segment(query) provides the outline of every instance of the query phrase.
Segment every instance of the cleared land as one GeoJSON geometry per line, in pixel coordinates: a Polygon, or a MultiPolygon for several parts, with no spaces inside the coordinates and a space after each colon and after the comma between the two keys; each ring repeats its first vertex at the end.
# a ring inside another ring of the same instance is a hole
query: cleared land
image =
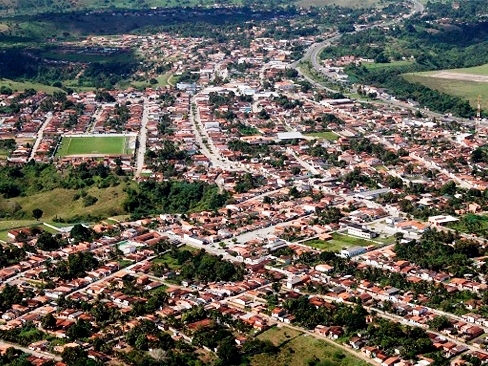
{"type": "Polygon", "coordinates": [[[336,141],[339,137],[340,136],[331,131],[324,131],[326,132],[321,132],[311,133],[305,134],[305,136],[309,136],[327,140],[330,141],[336,141]]]}
{"type": "Polygon", "coordinates": [[[64,137],[58,150],[56,155],[61,157],[65,156],[88,155],[94,156],[113,155],[122,155],[129,154],[130,150],[128,147],[128,137],[118,136],[105,136],[103,137],[64,137]]]}
{"type": "Polygon", "coordinates": [[[481,106],[484,110],[488,109],[488,64],[470,68],[456,69],[416,73],[407,74],[403,75],[405,79],[411,82],[418,82],[430,88],[438,90],[445,93],[467,99],[473,107],[477,106],[478,95],[482,95],[481,106]]]}
{"type": "Polygon", "coordinates": [[[258,338],[264,340],[269,340],[281,348],[277,355],[268,355],[262,354],[252,357],[251,362],[251,366],[258,366],[262,365],[273,366],[281,366],[285,365],[292,366],[300,366],[307,365],[309,361],[319,361],[321,365],[340,366],[364,366],[368,364],[364,362],[329,343],[315,338],[307,334],[296,331],[286,327],[278,328],[275,327],[268,330],[259,335],[258,338]]]}
{"type": "MultiPolygon", "coordinates": [[[[94,187],[86,189],[87,194],[97,198],[97,202],[89,206],[85,206],[82,198],[78,199],[74,199],[78,191],[58,188],[51,191],[43,192],[27,197],[19,197],[11,199],[0,199],[0,207],[5,207],[14,204],[29,215],[34,208],[41,208],[44,213],[41,220],[49,222],[56,217],[67,219],[77,216],[81,216],[90,215],[102,217],[109,217],[115,215],[123,214],[122,203],[125,198],[124,188],[127,184],[119,184],[118,186],[101,189],[94,187]]],[[[2,225],[10,225],[8,229],[12,228],[11,223],[19,222],[19,226],[12,226],[18,227],[37,223],[30,220],[28,221],[10,221],[0,222],[0,230],[2,230],[2,225]]]]}

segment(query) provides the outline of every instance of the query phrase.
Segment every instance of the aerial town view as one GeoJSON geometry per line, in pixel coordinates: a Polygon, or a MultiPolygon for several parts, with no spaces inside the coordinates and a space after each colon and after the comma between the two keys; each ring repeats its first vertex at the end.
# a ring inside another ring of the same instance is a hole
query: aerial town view
{"type": "Polygon", "coordinates": [[[0,2],[0,365],[9,366],[233,366],[475,366],[488,364],[488,0],[4,0],[0,2]]]}

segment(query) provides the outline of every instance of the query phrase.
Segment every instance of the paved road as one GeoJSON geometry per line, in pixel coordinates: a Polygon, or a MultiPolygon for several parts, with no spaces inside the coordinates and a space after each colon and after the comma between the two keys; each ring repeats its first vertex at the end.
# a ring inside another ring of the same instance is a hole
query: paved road
{"type": "Polygon", "coordinates": [[[22,346],[8,342],[1,340],[0,341],[0,345],[7,347],[14,347],[14,348],[22,350],[23,352],[31,354],[37,357],[54,360],[57,361],[61,361],[62,359],[61,357],[51,353],[47,352],[42,352],[34,351],[22,346]]]}
{"type": "Polygon", "coordinates": [[[196,140],[201,149],[201,151],[210,161],[213,167],[228,171],[248,171],[240,162],[232,162],[219,155],[216,151],[217,149],[201,121],[197,103],[194,96],[191,101],[191,110],[189,116],[191,124],[192,123],[196,140]]]}
{"type": "Polygon", "coordinates": [[[30,154],[29,159],[30,160],[34,159],[36,153],[43,138],[44,129],[45,129],[52,119],[54,115],[50,114],[42,124],[38,131],[36,140],[30,154]]]}
{"type": "MultiPolygon", "coordinates": [[[[310,60],[311,63],[315,71],[322,73],[326,76],[326,70],[320,64],[319,56],[323,49],[330,46],[333,43],[338,41],[342,35],[338,33],[333,33],[323,41],[318,43],[312,44],[307,50],[301,59],[291,64],[291,67],[297,70],[302,77],[317,87],[332,93],[340,92],[339,90],[326,87],[312,79],[302,73],[298,67],[300,62],[310,60]]],[[[371,25],[351,33],[356,33],[379,26],[386,26],[396,24],[400,22],[403,18],[399,18],[388,22],[383,22],[371,25]]],[[[406,17],[410,17],[417,13],[422,13],[424,10],[424,6],[416,0],[412,0],[414,5],[412,11],[406,17]]]]}
{"type": "Polygon", "coordinates": [[[139,144],[136,159],[136,167],[134,177],[136,180],[140,177],[142,170],[144,166],[145,156],[147,145],[147,127],[149,110],[150,104],[147,98],[145,98],[144,101],[143,113],[141,122],[141,126],[138,137],[139,144]]]}

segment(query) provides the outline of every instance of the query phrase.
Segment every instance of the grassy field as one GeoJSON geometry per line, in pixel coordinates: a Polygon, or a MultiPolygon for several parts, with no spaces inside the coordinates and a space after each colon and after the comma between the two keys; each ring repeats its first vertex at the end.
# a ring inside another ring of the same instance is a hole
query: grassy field
{"type": "Polygon", "coordinates": [[[162,87],[169,85],[171,85],[172,73],[167,73],[162,75],[155,78],[157,80],[157,84],[150,84],[149,80],[145,81],[134,81],[130,83],[133,87],[140,88],[144,88],[149,87],[153,88],[162,87]]]}
{"type": "Polygon", "coordinates": [[[173,269],[177,269],[181,268],[181,265],[178,264],[176,259],[171,257],[169,253],[167,253],[163,255],[158,257],[153,260],[153,263],[158,264],[167,264],[169,268],[173,269]]]}
{"type": "Polygon", "coordinates": [[[324,139],[330,141],[336,141],[339,137],[340,136],[331,131],[324,131],[326,132],[321,132],[305,134],[305,136],[309,136],[316,137],[320,139],[324,139]]]}
{"type": "Polygon", "coordinates": [[[15,91],[23,91],[26,89],[33,89],[50,94],[56,91],[62,91],[62,89],[55,87],[38,83],[28,82],[20,82],[2,78],[0,81],[0,87],[4,86],[9,88],[15,91]]]}
{"type": "Polygon", "coordinates": [[[408,66],[413,64],[413,61],[403,60],[401,61],[395,61],[387,63],[363,63],[363,64],[366,68],[371,70],[378,69],[390,68],[408,66]]]}
{"type": "Polygon", "coordinates": [[[64,137],[56,155],[61,157],[65,156],[89,154],[106,155],[120,155],[129,153],[129,150],[126,148],[127,138],[118,136],[110,136],[106,137],[64,137]]]}
{"type": "Polygon", "coordinates": [[[470,68],[435,71],[416,73],[405,74],[403,76],[407,81],[420,83],[428,87],[451,95],[460,97],[468,100],[473,107],[477,107],[477,99],[480,94],[482,97],[481,105],[484,110],[488,109],[488,83],[484,82],[465,80],[448,79],[433,77],[438,73],[444,71],[456,74],[457,73],[462,74],[488,76],[488,64],[486,64],[481,66],[470,68]]]}
{"type": "MultiPolygon", "coordinates": [[[[70,218],[79,215],[93,215],[103,217],[109,217],[115,215],[124,213],[121,204],[125,197],[124,188],[126,184],[119,184],[118,186],[101,189],[93,187],[86,190],[87,194],[95,197],[99,200],[95,204],[85,207],[82,199],[72,200],[78,191],[58,188],[51,191],[39,193],[28,197],[18,197],[10,200],[0,199],[0,206],[14,202],[19,205],[24,212],[31,213],[34,208],[40,208],[44,211],[41,221],[51,222],[56,216],[62,218],[70,218]]],[[[36,221],[30,221],[32,224],[36,221]]]]}
{"type": "Polygon", "coordinates": [[[262,354],[252,357],[251,362],[251,366],[259,366],[263,365],[270,366],[300,366],[307,365],[309,361],[318,361],[321,365],[336,366],[364,366],[368,364],[347,353],[329,343],[311,336],[307,334],[301,333],[286,327],[280,328],[275,327],[268,330],[258,336],[258,338],[263,340],[267,339],[280,347],[280,352],[276,355],[268,355],[262,354]]]}
{"type": "Polygon", "coordinates": [[[375,7],[382,2],[380,0],[299,0],[297,4],[304,7],[315,6],[337,5],[345,7],[353,8],[364,7],[375,7]]]}
{"type": "MultiPolygon", "coordinates": [[[[349,248],[355,246],[364,246],[375,245],[375,243],[361,238],[357,238],[337,233],[332,233],[333,239],[326,241],[318,239],[313,239],[309,241],[303,242],[303,244],[317,249],[338,252],[344,248],[349,248]]],[[[383,240],[390,239],[388,238],[383,240]]]]}
{"type": "Polygon", "coordinates": [[[303,334],[303,333],[290,328],[283,328],[273,327],[258,335],[257,338],[261,340],[267,340],[271,341],[274,345],[279,346],[285,342],[303,334]]]}

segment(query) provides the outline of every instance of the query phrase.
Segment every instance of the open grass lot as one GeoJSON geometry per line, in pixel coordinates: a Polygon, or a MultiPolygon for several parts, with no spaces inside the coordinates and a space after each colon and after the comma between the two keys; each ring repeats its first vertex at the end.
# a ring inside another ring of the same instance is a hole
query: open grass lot
{"type": "Polygon", "coordinates": [[[90,154],[99,155],[121,155],[129,153],[128,149],[126,148],[127,142],[127,138],[118,136],[105,136],[103,137],[66,137],[62,139],[61,145],[58,150],[56,155],[61,157],[66,156],[90,154]]]}
{"type": "Polygon", "coordinates": [[[14,80],[0,78],[0,87],[3,86],[7,87],[15,91],[23,91],[26,89],[33,89],[50,94],[56,91],[62,91],[62,89],[55,87],[43,84],[38,83],[28,82],[12,81],[14,80]]]}
{"type": "Polygon", "coordinates": [[[447,70],[450,72],[466,74],[479,75],[488,76],[488,64],[484,64],[484,65],[468,68],[455,69],[447,70]]]}
{"type": "Polygon", "coordinates": [[[305,136],[309,136],[316,137],[320,139],[324,139],[330,141],[336,141],[339,137],[340,136],[331,131],[324,131],[326,132],[321,132],[305,134],[305,136]]]}
{"type": "Polygon", "coordinates": [[[5,241],[7,241],[8,237],[7,235],[9,230],[18,228],[34,226],[35,225],[39,225],[39,222],[38,222],[34,220],[10,220],[8,221],[0,221],[0,240],[5,241]]]}
{"type": "MultiPolygon", "coordinates": [[[[85,207],[83,204],[83,199],[73,200],[78,191],[58,188],[51,191],[43,192],[27,197],[18,197],[8,200],[0,199],[0,207],[14,203],[20,206],[21,210],[25,211],[26,213],[30,214],[34,208],[41,208],[44,213],[40,221],[51,222],[55,216],[65,219],[83,215],[91,215],[103,217],[109,217],[115,215],[124,213],[122,207],[122,203],[125,198],[125,194],[123,190],[126,184],[119,184],[118,186],[101,189],[93,187],[86,190],[87,194],[95,197],[99,200],[95,204],[85,207]]],[[[35,221],[30,222],[35,224],[35,221]]]]}
{"type": "MultiPolygon", "coordinates": [[[[450,79],[433,77],[440,72],[434,72],[414,73],[402,75],[407,81],[420,83],[428,87],[451,95],[460,97],[469,101],[472,107],[476,107],[478,96],[481,95],[482,97],[481,105],[483,109],[488,109],[488,82],[484,82],[465,80],[450,79]]],[[[454,74],[479,75],[484,76],[488,76],[488,65],[484,65],[475,68],[471,68],[450,70],[448,71],[454,74]]]]}
{"type": "Polygon", "coordinates": [[[285,342],[303,334],[303,333],[290,328],[282,327],[277,327],[275,326],[258,335],[257,338],[261,340],[267,340],[271,341],[274,345],[279,346],[285,342]]]}
{"type": "Polygon", "coordinates": [[[352,355],[346,353],[337,347],[327,342],[315,338],[307,334],[300,333],[289,328],[284,327],[282,328],[272,328],[263,333],[258,336],[259,339],[269,339],[275,344],[280,346],[280,352],[276,355],[268,355],[262,354],[252,357],[251,362],[251,366],[259,366],[263,365],[270,366],[281,366],[285,365],[292,366],[300,366],[307,365],[309,361],[315,360],[319,360],[320,364],[332,366],[364,366],[368,364],[358,359],[352,355]]]}
{"type": "Polygon", "coordinates": [[[395,61],[387,63],[363,63],[364,66],[368,69],[372,70],[376,69],[380,69],[391,68],[408,66],[413,64],[413,61],[403,60],[401,61],[395,61]]]}
{"type": "Polygon", "coordinates": [[[137,88],[144,88],[149,87],[153,88],[162,87],[169,85],[172,85],[172,76],[174,76],[170,73],[167,73],[160,76],[156,77],[157,83],[155,84],[150,84],[149,80],[145,81],[134,81],[129,84],[137,88]]]}
{"type": "MultiPolygon", "coordinates": [[[[376,243],[372,241],[366,240],[361,238],[357,238],[337,233],[332,233],[333,239],[326,241],[318,239],[314,239],[307,241],[303,242],[303,244],[317,249],[322,250],[338,252],[344,248],[347,248],[355,246],[363,246],[376,245],[376,243]]],[[[394,238],[386,238],[377,240],[386,243],[394,242],[394,238]]]]}
{"type": "Polygon", "coordinates": [[[153,260],[153,263],[158,264],[167,264],[169,268],[173,269],[177,269],[181,268],[181,265],[178,264],[176,259],[172,258],[169,253],[167,253],[163,255],[158,257],[153,260]]]}

